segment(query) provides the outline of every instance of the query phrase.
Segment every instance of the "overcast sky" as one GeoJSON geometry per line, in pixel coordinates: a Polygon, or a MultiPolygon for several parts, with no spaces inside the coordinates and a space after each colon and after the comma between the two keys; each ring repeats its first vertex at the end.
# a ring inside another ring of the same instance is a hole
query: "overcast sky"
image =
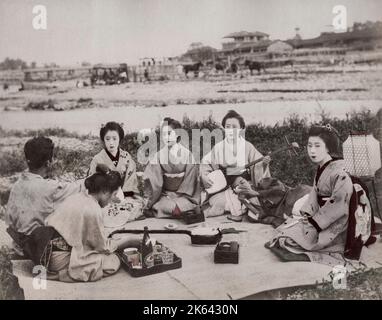
{"type": "Polygon", "coordinates": [[[0,62],[6,57],[20,58],[29,62],[47,63],[55,62],[61,65],[72,65],[86,61],[93,63],[102,62],[119,62],[136,63],[141,57],[153,57],[174,56],[184,53],[191,42],[200,42],[220,49],[224,36],[232,32],[243,30],[250,31],[261,31],[270,34],[271,39],[286,39],[294,36],[296,26],[300,27],[300,33],[303,38],[316,37],[323,31],[331,31],[330,27],[334,16],[331,9],[338,4],[346,5],[348,26],[352,25],[354,21],[360,22],[382,20],[382,1],[378,0],[80,0],[0,0],[0,62]],[[47,9],[47,30],[35,30],[32,26],[32,7],[42,3],[47,9]]]}

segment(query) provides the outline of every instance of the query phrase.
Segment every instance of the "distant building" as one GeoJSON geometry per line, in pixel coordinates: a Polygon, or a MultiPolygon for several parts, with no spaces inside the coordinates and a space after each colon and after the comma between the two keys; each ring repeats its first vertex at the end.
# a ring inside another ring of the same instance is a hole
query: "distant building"
{"type": "Polygon", "coordinates": [[[302,39],[299,26],[295,28],[295,36],[291,39],[285,41],[279,40],[271,40],[268,34],[258,31],[251,32],[245,31],[234,32],[223,37],[223,39],[231,39],[227,42],[223,42],[221,50],[217,50],[200,42],[195,42],[191,43],[187,52],[179,57],[179,61],[182,65],[195,63],[201,61],[210,65],[216,62],[231,63],[241,63],[246,59],[251,59],[259,61],[269,60],[276,61],[280,61],[293,58],[309,63],[310,56],[328,56],[332,59],[342,59],[346,55],[348,51],[359,50],[371,50],[382,48],[382,21],[372,22],[368,21],[365,23],[354,23],[352,27],[345,32],[322,32],[318,37],[310,39],[302,39]]]}
{"type": "Polygon", "coordinates": [[[47,81],[64,80],[73,79],[90,76],[92,69],[92,65],[87,67],[55,67],[33,68],[23,70],[24,72],[24,81],[47,81]]]}
{"type": "Polygon", "coordinates": [[[154,58],[144,57],[146,58],[142,58],[140,59],[140,63],[139,65],[143,67],[146,67],[155,66],[156,62],[156,59],[154,58]]]}
{"type": "Polygon", "coordinates": [[[141,82],[148,79],[151,80],[163,80],[174,79],[177,73],[177,67],[180,63],[179,57],[144,57],[146,58],[141,58],[138,66],[131,67],[130,71],[133,76],[133,82],[141,82]]]}
{"type": "Polygon", "coordinates": [[[253,32],[242,31],[238,32],[235,32],[225,36],[222,38],[226,38],[233,39],[233,41],[227,42],[222,44],[222,49],[225,50],[230,50],[241,47],[241,46],[246,45],[255,44],[264,41],[269,40],[269,35],[265,33],[257,31],[253,32]]]}
{"type": "Polygon", "coordinates": [[[257,31],[253,32],[241,31],[239,32],[235,32],[228,35],[222,38],[234,39],[233,41],[222,43],[222,49],[220,52],[220,57],[236,56],[246,54],[266,53],[268,46],[273,42],[269,39],[269,35],[265,33],[257,31]]]}
{"type": "Polygon", "coordinates": [[[228,54],[235,52],[237,53],[241,52],[246,53],[257,51],[261,51],[264,46],[269,43],[269,35],[265,33],[257,31],[253,32],[242,31],[238,32],[235,32],[225,36],[223,38],[233,39],[233,41],[222,43],[222,51],[228,54]]]}
{"type": "Polygon", "coordinates": [[[371,28],[358,30],[351,28],[348,31],[339,33],[333,32],[322,32],[319,37],[308,39],[303,39],[295,37],[286,41],[295,48],[300,49],[309,49],[327,47],[345,47],[349,49],[356,50],[370,50],[382,47],[382,29],[371,28]]]}

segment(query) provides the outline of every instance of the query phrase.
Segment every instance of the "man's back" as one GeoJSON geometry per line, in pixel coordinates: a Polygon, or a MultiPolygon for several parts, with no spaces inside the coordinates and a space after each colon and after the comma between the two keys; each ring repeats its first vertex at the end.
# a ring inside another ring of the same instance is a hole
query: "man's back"
{"type": "Polygon", "coordinates": [[[81,181],[69,184],[65,183],[60,183],[54,180],[46,179],[37,174],[28,172],[24,172],[12,188],[7,206],[5,217],[6,223],[16,231],[23,234],[29,235],[37,227],[44,225],[45,218],[52,213],[57,205],[69,195],[81,190],[81,181]]]}

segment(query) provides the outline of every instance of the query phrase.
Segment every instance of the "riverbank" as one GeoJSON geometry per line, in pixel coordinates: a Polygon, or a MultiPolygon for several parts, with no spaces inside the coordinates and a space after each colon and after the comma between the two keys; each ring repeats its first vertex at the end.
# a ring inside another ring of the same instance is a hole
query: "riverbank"
{"type": "Polygon", "coordinates": [[[124,123],[124,128],[127,133],[137,132],[142,129],[157,127],[163,118],[168,116],[181,121],[186,117],[196,122],[201,122],[207,120],[211,117],[220,122],[229,109],[234,109],[243,116],[247,124],[260,124],[268,126],[281,125],[286,118],[296,115],[310,122],[320,121],[322,113],[333,119],[346,119],[351,113],[369,111],[375,114],[382,106],[382,100],[367,100],[335,100],[317,101],[313,100],[287,101],[250,102],[234,104],[192,105],[175,105],[162,108],[150,107],[115,107],[71,110],[58,113],[54,111],[35,111],[31,112],[21,111],[0,111],[0,126],[6,130],[39,130],[53,128],[60,128],[82,135],[98,135],[101,125],[109,121],[117,121],[124,123]]]}
{"type": "Polygon", "coordinates": [[[237,76],[220,76],[208,79],[194,79],[179,81],[170,81],[135,83],[130,83],[121,85],[88,87],[77,88],[75,80],[44,83],[35,83],[29,87],[31,88],[18,92],[0,90],[0,110],[53,110],[57,111],[79,109],[119,107],[159,107],[189,105],[235,104],[249,102],[326,100],[342,100],[346,101],[378,99],[382,101],[382,67],[378,65],[333,70],[324,68],[298,69],[292,71],[288,69],[277,72],[251,76],[247,74],[241,77],[237,76]]]}

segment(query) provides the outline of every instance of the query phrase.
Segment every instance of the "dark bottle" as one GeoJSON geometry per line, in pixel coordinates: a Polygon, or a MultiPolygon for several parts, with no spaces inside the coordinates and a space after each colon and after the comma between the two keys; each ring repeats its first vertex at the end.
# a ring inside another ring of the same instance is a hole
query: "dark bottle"
{"type": "Polygon", "coordinates": [[[144,232],[142,241],[141,245],[142,263],[142,268],[149,268],[153,266],[154,265],[153,248],[149,234],[148,228],[146,225],[144,228],[144,232]]]}

